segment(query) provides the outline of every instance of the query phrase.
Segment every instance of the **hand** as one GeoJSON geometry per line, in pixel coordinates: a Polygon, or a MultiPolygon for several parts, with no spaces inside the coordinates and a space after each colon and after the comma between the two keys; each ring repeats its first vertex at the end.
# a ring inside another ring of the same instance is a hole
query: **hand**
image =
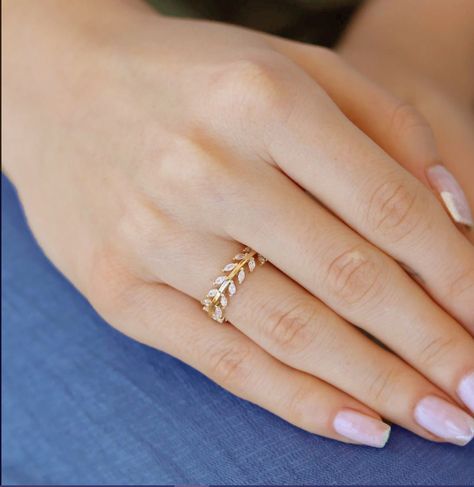
{"type": "MultiPolygon", "coordinates": [[[[470,0],[402,0],[395,2],[388,0],[369,1],[351,24],[338,49],[339,53],[366,75],[402,100],[399,112],[418,111],[433,130],[443,163],[462,185],[469,204],[459,213],[459,221],[469,226],[470,230],[466,235],[474,244],[474,233],[472,229],[472,215],[469,209],[474,207],[474,65],[474,3],[470,0]]],[[[435,173],[430,174],[428,161],[402,153],[395,148],[385,146],[401,163],[421,180],[438,191],[443,189],[435,173]]],[[[383,137],[379,136],[380,145],[384,145],[383,137]]]]}
{"type": "MultiPolygon", "coordinates": [[[[182,359],[234,393],[264,407],[307,431],[348,442],[382,447],[390,432],[381,415],[430,440],[466,444],[474,434],[474,420],[458,406],[463,404],[473,409],[474,345],[470,336],[436,301],[467,326],[474,325],[474,249],[456,229],[435,197],[347,118],[351,112],[362,119],[376,99],[382,110],[369,123],[388,125],[398,102],[354,71],[331,52],[220,24],[160,18],[140,2],[95,2],[91,18],[89,2],[25,2],[16,0],[5,7],[4,102],[5,125],[3,161],[19,192],[34,233],[48,255],[112,325],[132,337],[182,359]],[[250,246],[270,259],[243,282],[225,312],[232,325],[219,325],[202,312],[200,303],[222,268],[243,246],[250,246]],[[401,269],[398,260],[421,276],[425,291],[401,269]],[[381,348],[350,323],[375,336],[392,351],[381,348]]],[[[418,133],[401,141],[395,131],[384,135],[436,159],[429,135],[418,133]]]]}

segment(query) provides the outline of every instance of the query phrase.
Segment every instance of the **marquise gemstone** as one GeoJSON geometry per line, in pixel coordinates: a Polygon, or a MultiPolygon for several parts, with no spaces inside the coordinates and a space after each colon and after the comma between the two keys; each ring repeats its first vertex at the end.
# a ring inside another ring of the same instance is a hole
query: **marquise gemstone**
{"type": "Polygon", "coordinates": [[[233,270],[236,266],[238,264],[234,263],[230,263],[226,265],[223,269],[224,272],[228,272],[233,270]]]}
{"type": "Polygon", "coordinates": [[[214,310],[213,317],[215,320],[219,321],[222,319],[223,315],[222,309],[218,306],[216,306],[214,310]]]}
{"type": "Polygon", "coordinates": [[[236,293],[236,287],[233,281],[230,281],[228,288],[229,295],[232,296],[236,293]]]}
{"type": "Polygon", "coordinates": [[[226,280],[226,277],[224,276],[220,276],[216,278],[214,282],[214,285],[219,286],[226,280]]]}

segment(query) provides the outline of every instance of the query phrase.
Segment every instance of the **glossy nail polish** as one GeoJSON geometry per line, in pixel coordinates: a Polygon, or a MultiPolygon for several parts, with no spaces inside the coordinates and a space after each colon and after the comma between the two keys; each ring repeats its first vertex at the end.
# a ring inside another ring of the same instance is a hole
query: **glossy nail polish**
{"type": "Polygon", "coordinates": [[[431,185],[439,194],[444,204],[450,215],[455,222],[469,227],[473,227],[473,217],[466,197],[460,185],[451,172],[447,168],[442,165],[435,165],[426,170],[427,177],[431,185]]]}
{"type": "Polygon", "coordinates": [[[459,384],[457,392],[460,398],[467,407],[474,413],[474,372],[471,372],[462,378],[459,384]]]}
{"type": "Polygon", "coordinates": [[[418,402],[414,412],[415,419],[417,423],[431,433],[448,442],[462,446],[466,445],[474,437],[474,419],[459,408],[443,399],[436,396],[427,396],[418,402]]]}
{"type": "Polygon", "coordinates": [[[333,422],[333,426],[336,432],[350,440],[357,443],[378,448],[384,447],[390,435],[390,426],[384,423],[380,420],[351,409],[343,409],[337,413],[333,422]]]}

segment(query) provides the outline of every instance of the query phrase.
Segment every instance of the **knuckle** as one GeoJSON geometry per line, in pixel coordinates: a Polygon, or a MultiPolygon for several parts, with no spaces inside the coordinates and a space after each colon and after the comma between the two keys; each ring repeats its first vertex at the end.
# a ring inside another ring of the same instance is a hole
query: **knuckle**
{"type": "Polygon", "coordinates": [[[207,206],[212,202],[217,204],[222,203],[231,195],[241,191],[240,182],[241,176],[234,166],[225,157],[220,158],[213,155],[211,148],[191,137],[183,136],[176,136],[162,153],[160,159],[160,172],[157,178],[159,185],[158,191],[154,190],[162,206],[166,207],[171,204],[175,209],[177,204],[182,204],[182,196],[183,192],[189,196],[188,201],[207,206]]]}
{"type": "Polygon", "coordinates": [[[155,251],[157,243],[157,235],[161,234],[155,230],[161,223],[158,210],[151,209],[151,207],[146,205],[145,200],[131,195],[122,203],[122,211],[120,215],[116,220],[114,237],[118,243],[116,245],[122,249],[124,253],[135,252],[148,254],[147,250],[151,250],[155,251]]]}
{"type": "Polygon", "coordinates": [[[212,87],[213,97],[213,102],[220,113],[228,114],[231,107],[233,114],[244,115],[251,120],[252,116],[264,112],[274,111],[285,104],[286,92],[281,74],[283,61],[283,57],[275,53],[270,56],[266,55],[261,57],[257,56],[242,60],[234,61],[221,68],[214,78],[212,87]]]}
{"type": "Polygon", "coordinates": [[[336,256],[330,263],[327,270],[327,275],[326,282],[333,296],[338,300],[340,305],[347,307],[358,305],[368,302],[376,296],[382,296],[383,284],[386,280],[385,267],[379,261],[374,252],[359,246],[344,251],[336,256]]]}
{"type": "Polygon", "coordinates": [[[455,277],[451,282],[449,286],[449,297],[457,300],[462,299],[466,299],[470,298],[471,303],[474,303],[474,266],[463,268],[462,272],[455,276],[455,277]]]}
{"type": "Polygon", "coordinates": [[[266,332],[274,346],[279,350],[291,353],[298,353],[303,351],[316,340],[317,328],[315,321],[317,312],[315,307],[306,300],[296,299],[290,304],[286,301],[268,314],[266,332]]]}
{"type": "Polygon", "coordinates": [[[113,228],[109,231],[109,247],[113,246],[116,258],[121,260],[131,273],[146,280],[156,280],[166,262],[165,256],[175,249],[182,242],[187,241],[185,231],[174,221],[166,216],[149,195],[129,193],[121,204],[120,213],[116,216],[113,228]],[[157,248],[161,249],[160,253],[155,252],[157,248]]]}
{"type": "Polygon", "coordinates": [[[415,130],[431,130],[429,125],[425,118],[420,114],[416,108],[409,103],[401,100],[400,100],[394,104],[390,118],[390,131],[398,137],[406,136],[407,132],[415,130]]]}
{"type": "Polygon", "coordinates": [[[371,401],[375,403],[387,403],[396,391],[400,383],[399,372],[393,368],[385,368],[374,375],[370,381],[367,393],[371,401]]]}
{"type": "Polygon", "coordinates": [[[240,389],[247,380],[250,375],[252,370],[252,366],[250,362],[251,353],[249,349],[241,345],[235,343],[231,343],[220,347],[216,350],[210,353],[210,368],[211,374],[218,383],[229,389],[240,389]]]}
{"type": "Polygon", "coordinates": [[[367,207],[367,218],[371,229],[380,234],[394,243],[404,239],[411,235],[418,235],[429,226],[429,214],[428,207],[421,189],[415,184],[394,179],[383,183],[377,186],[373,192],[367,207]]]}
{"type": "Polygon", "coordinates": [[[308,415],[308,410],[313,408],[309,408],[308,405],[313,404],[317,404],[317,398],[314,389],[309,384],[305,383],[297,388],[293,394],[289,395],[288,402],[286,408],[286,418],[290,423],[298,425],[304,424],[308,415]]]}
{"type": "Polygon", "coordinates": [[[177,186],[195,181],[201,182],[212,176],[214,170],[215,161],[208,154],[204,146],[191,137],[176,135],[169,139],[167,146],[161,153],[160,162],[160,174],[163,187],[172,185],[173,189],[177,186]]]}
{"type": "Polygon", "coordinates": [[[426,367],[431,367],[444,364],[444,358],[452,354],[455,343],[453,339],[449,337],[430,337],[426,339],[418,354],[418,358],[421,364],[426,367]]]}

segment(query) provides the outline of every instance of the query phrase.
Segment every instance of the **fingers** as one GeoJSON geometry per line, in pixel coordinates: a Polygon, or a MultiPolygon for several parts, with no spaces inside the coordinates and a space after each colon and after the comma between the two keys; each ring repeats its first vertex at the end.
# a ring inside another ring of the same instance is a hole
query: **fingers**
{"type": "Polygon", "coordinates": [[[121,294],[120,301],[125,300],[130,305],[113,312],[112,322],[125,333],[139,341],[167,352],[194,367],[231,392],[268,410],[297,426],[313,433],[349,443],[363,444],[375,447],[384,447],[391,429],[376,413],[344,393],[309,375],[292,369],[270,356],[248,338],[231,326],[219,326],[205,315],[196,301],[167,286],[140,282],[129,288],[125,296],[121,294]]]}
{"type": "Polygon", "coordinates": [[[448,441],[463,445],[474,435],[474,420],[470,419],[460,410],[446,402],[444,394],[394,355],[380,348],[353,327],[345,323],[320,302],[308,295],[275,269],[268,265],[260,270],[239,291],[228,310],[228,316],[234,324],[263,348],[288,365],[312,374],[350,394],[378,412],[384,417],[426,438],[448,441]],[[419,415],[427,403],[435,403],[438,411],[444,410],[455,424],[465,424],[454,437],[448,432],[449,427],[437,418],[419,415]]]}
{"type": "MultiPolygon", "coordinates": [[[[440,390],[394,355],[382,349],[269,264],[260,268],[247,277],[235,296],[228,296],[227,316],[231,319],[232,323],[268,352],[287,365],[315,376],[360,400],[386,417],[426,438],[439,441],[451,441],[457,444],[465,443],[470,437],[471,419],[454,406],[446,404],[447,396],[440,390]],[[431,413],[420,418],[416,415],[433,401],[432,397],[445,398],[437,400],[436,419],[431,413]],[[454,436],[439,417],[444,413],[460,428],[454,436]]],[[[225,263],[230,261],[232,256],[240,250],[239,245],[221,240],[181,234],[180,240],[186,239],[190,247],[185,249],[167,248],[165,253],[174,262],[182,262],[171,270],[164,261],[153,259],[149,264],[164,280],[197,299],[204,297],[225,263]],[[198,272],[188,272],[193,267],[193,263],[199,263],[198,272]]],[[[446,367],[445,375],[449,375],[470,364],[461,358],[458,363],[441,362],[440,369],[446,367]]],[[[436,374],[426,365],[421,371],[427,376],[436,374]]],[[[413,338],[408,334],[404,340],[408,342],[413,338]]],[[[463,379],[468,376],[463,368],[463,379]]],[[[469,351],[459,349],[464,355],[469,351]]],[[[456,395],[451,387],[449,392],[456,395]]]]}
{"type": "Polygon", "coordinates": [[[263,143],[268,152],[267,159],[274,162],[292,179],[307,190],[355,230],[417,274],[426,290],[447,310],[467,327],[474,327],[474,250],[462,234],[455,229],[442,207],[423,185],[391,159],[373,142],[336,110],[319,102],[322,96],[317,90],[313,90],[310,80],[302,78],[299,85],[289,89],[298,90],[293,96],[291,113],[287,111],[278,124],[274,119],[263,143]],[[312,92],[315,98],[308,98],[312,92]]]}
{"type": "MultiPolygon", "coordinates": [[[[456,206],[460,209],[461,221],[468,227],[472,227],[472,214],[470,209],[474,207],[474,139],[472,135],[474,131],[474,119],[472,114],[457,106],[453,100],[447,99],[441,92],[431,92],[417,100],[417,106],[432,126],[444,164],[457,180],[462,183],[467,203],[464,203],[463,194],[459,194],[459,190],[455,190],[454,196],[450,197],[448,190],[445,199],[460,201],[456,206]],[[460,196],[455,197],[456,193],[460,196]]],[[[448,189],[443,183],[443,179],[435,178],[430,181],[441,192],[448,189]]],[[[409,169],[415,172],[423,172],[424,168],[414,162],[409,169]]],[[[473,243],[474,234],[472,230],[467,234],[473,243]]],[[[450,187],[453,185],[448,183],[450,187]]]]}
{"type": "MultiPolygon", "coordinates": [[[[211,160],[195,163],[194,150],[180,155],[192,172],[192,185],[185,188],[190,199],[196,206],[193,231],[203,231],[203,249],[207,248],[209,230],[236,241],[244,242],[268,257],[273,264],[349,321],[363,328],[378,338],[437,385],[457,398],[460,381],[474,367],[472,342],[468,334],[426,296],[421,290],[391,259],[368,243],[318,204],[278,170],[261,161],[250,168],[243,168],[228,157],[217,163],[211,160]],[[200,170],[191,170],[199,164],[200,170]]],[[[192,282],[194,273],[202,274],[202,268],[189,259],[169,258],[177,250],[185,256],[194,255],[196,245],[188,235],[176,234],[176,230],[165,227],[156,231],[159,236],[174,236],[151,241],[149,255],[153,256],[149,264],[149,269],[155,269],[155,276],[167,276],[166,283],[195,297],[200,294],[183,288],[183,281],[192,282]]],[[[184,182],[180,180],[159,188],[162,193],[181,187],[184,182]]],[[[177,205],[166,209],[180,219],[181,214],[177,205]]],[[[202,262],[203,256],[195,261],[202,262]]]]}
{"type": "Polygon", "coordinates": [[[428,166],[439,162],[439,156],[431,128],[421,115],[409,104],[401,101],[358,72],[332,51],[305,44],[283,41],[277,45],[319,83],[345,115],[358,127],[396,160],[405,165],[421,164],[428,166]]]}
{"type": "Polygon", "coordinates": [[[462,226],[473,227],[473,220],[470,207],[458,182],[441,163],[441,156],[438,152],[432,130],[426,119],[409,103],[397,98],[358,72],[332,51],[305,44],[286,41],[278,41],[277,46],[296,62],[320,84],[346,116],[350,120],[392,157],[433,190],[443,203],[454,221],[462,226]]]}
{"type": "MultiPolygon", "coordinates": [[[[216,74],[209,99],[195,109],[198,119],[204,113],[214,121],[208,135],[212,147],[201,137],[189,144],[179,144],[178,154],[161,158],[159,180],[169,182],[169,173],[175,174],[170,184],[161,184],[157,194],[157,205],[165,206],[167,211],[177,214],[180,210],[179,205],[169,205],[174,200],[171,191],[182,191],[184,185],[196,208],[195,214],[216,232],[229,234],[227,227],[230,220],[240,221],[243,187],[260,187],[266,184],[262,160],[278,167],[359,233],[419,277],[419,281],[437,302],[467,327],[474,327],[474,249],[452,223],[439,203],[429,191],[348,120],[315,82],[297,67],[282,56],[276,60],[258,60],[233,63],[216,74]],[[232,147],[232,156],[219,142],[226,139],[232,147]],[[186,160],[186,168],[176,172],[176,167],[182,160],[186,160]],[[252,163],[256,172],[249,172],[252,163]],[[181,177],[184,169],[187,177],[181,177]],[[237,161],[246,161],[245,166],[237,161]]],[[[277,218],[277,213],[267,209],[263,218],[277,218]]],[[[257,195],[253,203],[257,209],[265,202],[257,195]]],[[[189,215],[182,211],[178,217],[189,222],[189,215]]]]}
{"type": "Polygon", "coordinates": [[[455,397],[462,377],[474,368],[474,342],[467,332],[432,301],[391,259],[358,236],[293,185],[277,169],[269,168],[264,178],[266,184],[253,193],[250,185],[243,196],[239,212],[247,216],[245,222],[237,219],[236,215],[228,215],[227,229],[235,240],[244,242],[264,255],[278,268],[324,302],[341,316],[372,334],[433,382],[455,397]]]}

